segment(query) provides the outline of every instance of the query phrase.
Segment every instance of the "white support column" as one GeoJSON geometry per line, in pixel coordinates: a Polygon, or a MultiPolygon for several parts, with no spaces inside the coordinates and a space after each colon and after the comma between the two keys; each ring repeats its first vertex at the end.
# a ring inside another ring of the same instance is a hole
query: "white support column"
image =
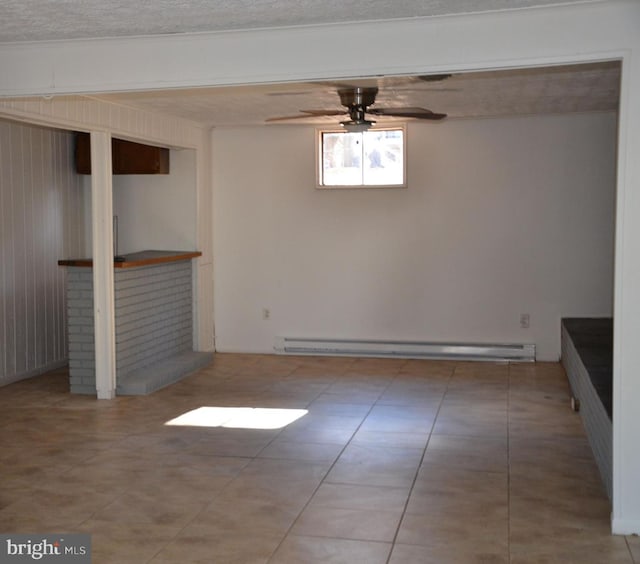
{"type": "Polygon", "coordinates": [[[638,406],[640,399],[640,373],[637,350],[640,338],[640,165],[637,158],[640,153],[640,108],[637,103],[640,96],[640,39],[634,53],[624,58],[619,123],[617,225],[614,321],[613,427],[613,498],[612,529],[614,534],[640,534],[640,489],[638,485],[640,474],[640,413],[638,406]]]}
{"type": "Polygon", "coordinates": [[[202,252],[202,256],[194,261],[194,282],[195,286],[194,299],[194,344],[197,351],[214,351],[213,290],[213,227],[212,158],[212,129],[202,131],[199,147],[196,154],[197,202],[196,214],[197,228],[197,244],[196,248],[202,252]]]}
{"type": "Polygon", "coordinates": [[[96,388],[98,399],[114,399],[116,385],[115,364],[115,325],[113,251],[113,227],[111,134],[110,133],[91,131],[91,167],[93,258],[93,280],[96,388]]]}

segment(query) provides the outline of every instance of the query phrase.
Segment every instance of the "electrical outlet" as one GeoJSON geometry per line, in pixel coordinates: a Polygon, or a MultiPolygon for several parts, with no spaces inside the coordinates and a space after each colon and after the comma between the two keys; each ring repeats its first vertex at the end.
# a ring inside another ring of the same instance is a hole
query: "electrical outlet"
{"type": "Polygon", "coordinates": [[[520,327],[524,329],[528,329],[530,326],[530,314],[526,313],[522,313],[521,315],[520,313],[520,327]]]}
{"type": "Polygon", "coordinates": [[[270,319],[270,315],[271,313],[269,308],[263,308],[262,313],[262,318],[263,320],[267,320],[270,319]]]}

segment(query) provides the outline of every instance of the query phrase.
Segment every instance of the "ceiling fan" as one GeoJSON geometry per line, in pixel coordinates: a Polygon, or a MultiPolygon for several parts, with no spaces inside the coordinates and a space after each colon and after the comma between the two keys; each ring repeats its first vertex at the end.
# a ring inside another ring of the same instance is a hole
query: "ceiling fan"
{"type": "Polygon", "coordinates": [[[348,131],[365,131],[377,122],[367,119],[367,114],[374,116],[409,118],[438,121],[445,118],[446,114],[433,112],[427,109],[418,107],[390,108],[371,108],[378,92],[378,87],[346,87],[337,89],[341,105],[345,106],[346,110],[301,110],[301,115],[271,118],[265,121],[270,122],[326,116],[337,116],[346,115],[350,119],[339,122],[348,131]]]}

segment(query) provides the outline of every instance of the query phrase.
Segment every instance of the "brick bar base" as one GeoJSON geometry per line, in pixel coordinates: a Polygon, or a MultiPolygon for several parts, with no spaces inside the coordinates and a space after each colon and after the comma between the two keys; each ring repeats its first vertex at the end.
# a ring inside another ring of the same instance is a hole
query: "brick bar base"
{"type": "MultiPolygon", "coordinates": [[[[212,361],[212,353],[198,353],[193,351],[192,322],[192,269],[190,260],[140,267],[114,270],[115,297],[116,363],[117,393],[121,395],[146,394],[175,381],[212,361]]],[[[95,376],[92,269],[84,267],[68,267],[67,288],[70,384],[72,393],[96,394],[95,376]]]]}

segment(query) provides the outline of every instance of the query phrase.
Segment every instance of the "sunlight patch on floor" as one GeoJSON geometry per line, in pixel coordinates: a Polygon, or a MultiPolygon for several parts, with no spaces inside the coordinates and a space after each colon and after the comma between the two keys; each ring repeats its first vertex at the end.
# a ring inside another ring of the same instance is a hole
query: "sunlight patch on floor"
{"type": "Polygon", "coordinates": [[[165,423],[165,425],[174,426],[217,427],[252,429],[280,429],[309,413],[304,409],[285,409],[241,407],[214,407],[204,406],[185,413],[165,423]]]}

